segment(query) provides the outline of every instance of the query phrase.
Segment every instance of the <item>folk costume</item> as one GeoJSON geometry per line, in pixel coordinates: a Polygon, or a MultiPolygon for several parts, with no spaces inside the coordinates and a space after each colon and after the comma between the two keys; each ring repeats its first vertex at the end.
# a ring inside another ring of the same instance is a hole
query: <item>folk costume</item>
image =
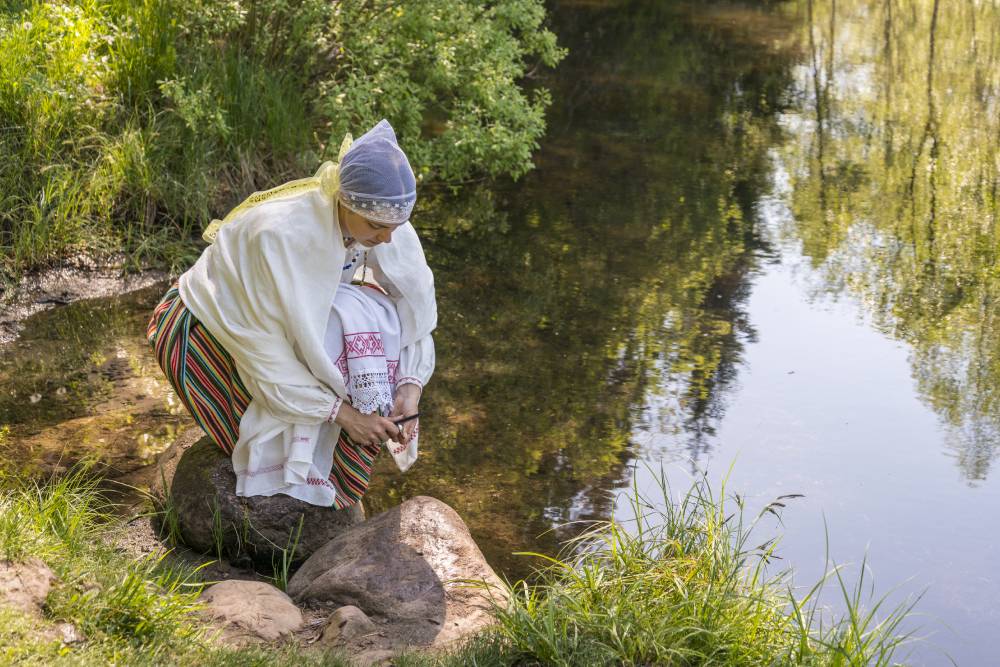
{"type": "MultiPolygon", "coordinates": [[[[437,321],[433,276],[409,217],[416,197],[413,173],[388,123],[384,120],[355,142],[345,138],[339,164],[324,163],[314,176],[256,194],[207,229],[204,236],[212,243],[157,306],[147,333],[161,367],[194,419],[233,459],[238,496],[286,494],[317,505],[347,507],[364,495],[379,446],[354,443],[334,420],[345,399],[362,413],[389,414],[396,388],[409,382],[423,387],[433,373],[435,361],[432,333],[437,321]],[[337,201],[347,208],[379,223],[397,225],[390,242],[365,250],[344,237],[337,212],[337,201]],[[351,284],[360,267],[379,284],[351,284]]],[[[417,434],[407,444],[386,443],[402,471],[417,459],[417,434]]]]}

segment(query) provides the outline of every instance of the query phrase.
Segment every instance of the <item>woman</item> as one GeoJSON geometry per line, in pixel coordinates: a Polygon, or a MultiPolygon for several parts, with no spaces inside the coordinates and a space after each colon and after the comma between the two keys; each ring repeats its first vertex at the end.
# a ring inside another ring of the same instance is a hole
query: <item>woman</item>
{"type": "Polygon", "coordinates": [[[184,274],[156,308],[147,333],[161,367],[194,419],[233,459],[239,496],[285,494],[316,504],[346,507],[357,502],[367,489],[373,462],[382,444],[388,445],[402,470],[417,458],[418,419],[395,423],[418,413],[420,395],[435,366],[432,334],[437,318],[432,275],[409,217],[416,199],[414,174],[385,119],[355,142],[345,138],[339,166],[326,162],[313,178],[298,180],[252,196],[221,221],[214,221],[204,236],[212,242],[192,268],[184,274]],[[351,283],[358,270],[363,272],[360,285],[351,283]],[[369,270],[379,287],[366,282],[369,270]]]}

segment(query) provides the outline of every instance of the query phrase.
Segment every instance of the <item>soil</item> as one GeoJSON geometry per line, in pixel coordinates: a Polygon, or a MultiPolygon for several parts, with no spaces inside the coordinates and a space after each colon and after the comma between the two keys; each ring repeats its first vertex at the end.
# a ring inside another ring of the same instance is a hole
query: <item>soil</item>
{"type": "Polygon", "coordinates": [[[88,257],[78,257],[66,261],[59,266],[26,275],[16,286],[0,295],[0,346],[16,339],[21,330],[23,320],[38,312],[83,299],[103,297],[128,292],[146,287],[170,277],[167,272],[155,269],[144,270],[136,273],[124,273],[120,261],[99,262],[88,257]]]}

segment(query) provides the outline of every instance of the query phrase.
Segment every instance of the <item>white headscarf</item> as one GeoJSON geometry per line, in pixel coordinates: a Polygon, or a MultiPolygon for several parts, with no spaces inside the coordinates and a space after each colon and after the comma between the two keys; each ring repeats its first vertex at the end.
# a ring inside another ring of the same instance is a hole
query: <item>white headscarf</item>
{"type": "Polygon", "coordinates": [[[388,122],[383,119],[373,128],[353,142],[340,161],[340,201],[348,209],[365,217],[379,222],[396,225],[407,222],[416,200],[416,181],[412,170],[405,155],[398,145],[394,131],[388,122]]]}

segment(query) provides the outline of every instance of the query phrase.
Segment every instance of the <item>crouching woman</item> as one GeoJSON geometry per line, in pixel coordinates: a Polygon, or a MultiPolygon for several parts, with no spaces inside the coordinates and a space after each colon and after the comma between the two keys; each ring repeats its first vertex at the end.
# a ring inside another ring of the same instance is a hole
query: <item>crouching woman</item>
{"type": "Polygon", "coordinates": [[[253,195],[205,232],[210,245],[156,306],[147,336],[163,372],[198,425],[232,458],[239,496],[286,494],[313,504],[343,508],[356,503],[366,492],[375,458],[385,445],[403,471],[417,458],[419,400],[436,364],[432,334],[437,318],[433,279],[417,235],[409,220],[416,198],[414,175],[389,123],[384,120],[354,142],[345,140],[338,165],[326,162],[314,176],[253,195]]]}

